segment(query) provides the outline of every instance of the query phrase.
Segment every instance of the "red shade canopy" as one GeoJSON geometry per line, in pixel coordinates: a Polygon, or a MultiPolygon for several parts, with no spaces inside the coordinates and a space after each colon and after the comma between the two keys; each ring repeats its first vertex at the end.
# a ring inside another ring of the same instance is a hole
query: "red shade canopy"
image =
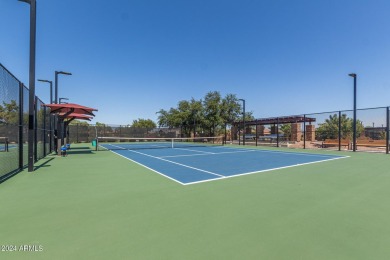
{"type": "Polygon", "coordinates": [[[82,120],[86,120],[91,121],[89,120],[93,118],[94,117],[87,115],[75,113],[72,113],[67,115],[63,113],[60,113],[59,115],[60,117],[73,120],[74,119],[82,120]]]}
{"type": "Polygon", "coordinates": [[[61,113],[62,115],[62,116],[73,113],[77,114],[95,116],[92,111],[99,111],[96,109],[87,107],[76,104],[70,103],[66,104],[45,104],[44,106],[48,107],[52,110],[51,111],[50,113],[55,114],[59,114],[61,118],[61,113]]]}

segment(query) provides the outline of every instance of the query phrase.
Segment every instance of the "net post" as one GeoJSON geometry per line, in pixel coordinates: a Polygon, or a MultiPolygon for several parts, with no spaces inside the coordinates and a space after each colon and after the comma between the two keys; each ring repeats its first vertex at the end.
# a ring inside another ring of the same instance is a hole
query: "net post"
{"type": "Polygon", "coordinates": [[[96,137],[95,142],[95,151],[98,151],[98,137],[96,137]]]}
{"type": "Polygon", "coordinates": [[[171,148],[174,148],[174,138],[171,138],[171,148]]]}

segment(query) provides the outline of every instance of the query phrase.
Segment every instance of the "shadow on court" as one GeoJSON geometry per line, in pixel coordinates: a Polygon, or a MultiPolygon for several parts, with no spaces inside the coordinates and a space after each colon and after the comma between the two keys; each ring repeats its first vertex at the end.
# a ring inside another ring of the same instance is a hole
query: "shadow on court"
{"type": "Polygon", "coordinates": [[[84,147],[71,147],[71,150],[86,150],[91,148],[87,146],[82,146],[84,147]]]}
{"type": "Polygon", "coordinates": [[[81,150],[76,150],[72,149],[67,151],[67,155],[71,155],[84,154],[94,154],[92,150],[88,149],[87,151],[87,149],[81,150]]]}
{"type": "Polygon", "coordinates": [[[39,161],[44,161],[41,164],[37,165],[35,165],[34,170],[37,170],[44,167],[48,167],[52,166],[47,164],[55,158],[52,157],[50,158],[46,159],[42,159],[39,161]]]}

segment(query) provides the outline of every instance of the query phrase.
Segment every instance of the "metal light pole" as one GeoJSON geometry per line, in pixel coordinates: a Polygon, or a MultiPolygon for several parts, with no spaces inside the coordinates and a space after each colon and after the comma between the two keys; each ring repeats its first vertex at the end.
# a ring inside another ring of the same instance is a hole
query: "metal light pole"
{"type": "Polygon", "coordinates": [[[34,107],[35,99],[35,64],[36,42],[36,0],[19,0],[19,1],[27,3],[30,5],[30,46],[29,69],[29,117],[28,140],[28,171],[31,172],[34,170],[34,126],[35,128],[34,121],[34,115],[35,111],[34,107]]]}
{"type": "Polygon", "coordinates": [[[55,102],[53,103],[58,104],[58,74],[68,75],[72,75],[72,73],[61,71],[55,71],[55,102]]]}
{"type": "Polygon", "coordinates": [[[354,78],[354,95],[353,100],[354,98],[354,102],[353,107],[354,105],[353,112],[353,150],[355,153],[356,149],[356,126],[357,122],[356,115],[357,108],[356,107],[356,94],[357,90],[356,86],[357,76],[355,73],[352,73],[348,75],[354,78]]]}
{"type": "Polygon", "coordinates": [[[238,99],[243,102],[243,145],[245,145],[245,133],[246,129],[245,124],[245,100],[243,99],[238,99]]]}
{"type": "MultiPolygon", "coordinates": [[[[55,98],[54,103],[57,104],[58,104],[58,74],[68,75],[72,75],[71,73],[62,71],[55,71],[55,98]]],[[[59,152],[60,146],[58,146],[58,131],[60,126],[58,124],[58,118],[56,119],[57,123],[53,124],[55,125],[54,130],[55,142],[55,150],[58,150],[59,152]]]]}
{"type": "Polygon", "coordinates": [[[48,80],[38,79],[38,81],[43,82],[49,83],[50,85],[50,102],[48,103],[52,104],[53,102],[53,88],[52,84],[53,82],[48,80]]]}
{"type": "MultiPolygon", "coordinates": [[[[66,144],[68,140],[68,134],[67,136],[68,130],[67,132],[67,127],[64,121],[62,121],[61,128],[61,144],[62,146],[62,141],[63,139],[65,144],[66,144]]],[[[64,102],[61,100],[69,100],[69,98],[59,98],[59,104],[68,104],[68,102],[64,102]]]]}
{"type": "MultiPolygon", "coordinates": [[[[53,129],[52,116],[53,115],[49,114],[49,127],[50,125],[49,134],[49,148],[50,152],[52,151],[52,147],[53,133],[53,129]]],[[[52,81],[40,79],[38,79],[38,81],[43,82],[49,83],[50,85],[50,102],[48,103],[52,104],[53,102],[53,90],[52,81]]],[[[46,133],[45,136],[46,138],[46,133]]],[[[46,153],[45,154],[46,156],[46,153]]]]}

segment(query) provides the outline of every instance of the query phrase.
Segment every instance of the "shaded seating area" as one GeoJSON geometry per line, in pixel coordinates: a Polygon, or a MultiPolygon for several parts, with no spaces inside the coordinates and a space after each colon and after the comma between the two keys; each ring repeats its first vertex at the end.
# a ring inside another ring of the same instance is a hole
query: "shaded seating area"
{"type": "Polygon", "coordinates": [[[57,125],[55,133],[56,139],[55,143],[56,145],[55,149],[58,155],[65,156],[67,151],[70,147],[67,128],[68,129],[70,123],[75,119],[80,120],[85,120],[89,121],[95,116],[93,112],[98,111],[97,109],[84,106],[77,104],[71,103],[66,104],[49,104],[43,105],[51,109],[50,113],[57,115],[57,125]]]}

